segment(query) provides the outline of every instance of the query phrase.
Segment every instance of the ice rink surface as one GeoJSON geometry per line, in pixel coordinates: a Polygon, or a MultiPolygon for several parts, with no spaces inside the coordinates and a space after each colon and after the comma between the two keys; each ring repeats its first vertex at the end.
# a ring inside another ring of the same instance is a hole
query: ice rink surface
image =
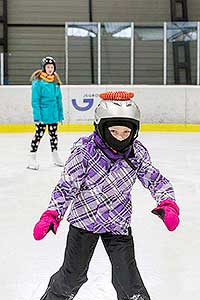
{"type": "MultiPolygon", "coordinates": [[[[181,210],[181,222],[179,228],[174,232],[169,232],[160,219],[151,213],[151,209],[156,205],[148,190],[144,189],[139,180],[134,186],[132,195],[133,203],[132,229],[134,238],[137,263],[145,284],[153,300],[177,300],[200,299],[200,157],[200,133],[140,133],[139,140],[143,142],[150,152],[153,163],[172,183],[174,187],[177,201],[181,210]]],[[[52,165],[51,161],[48,135],[46,134],[41,143],[38,155],[40,166],[39,172],[26,169],[29,147],[33,134],[29,133],[21,134],[0,134],[0,165],[1,169],[0,176],[0,210],[1,214],[0,233],[1,242],[0,249],[0,282],[1,300],[39,300],[45,290],[50,277],[62,264],[68,228],[67,220],[63,220],[56,236],[50,232],[42,241],[34,241],[32,234],[33,226],[47,206],[53,189],[59,179],[62,169],[52,165]]],[[[99,241],[90,265],[88,276],[89,280],[80,290],[75,299],[80,300],[117,300],[115,291],[111,283],[111,267],[107,256],[101,242],[99,241]]],[[[59,147],[61,156],[64,160],[68,156],[72,143],[82,135],[86,135],[90,133],[59,133],[59,147]]]]}

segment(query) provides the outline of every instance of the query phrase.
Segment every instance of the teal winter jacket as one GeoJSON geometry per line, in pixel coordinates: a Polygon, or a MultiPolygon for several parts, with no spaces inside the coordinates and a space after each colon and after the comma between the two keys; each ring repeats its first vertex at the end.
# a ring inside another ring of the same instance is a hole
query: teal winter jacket
{"type": "Polygon", "coordinates": [[[34,122],[43,122],[44,124],[48,124],[57,123],[63,120],[64,120],[63,113],[62,96],[60,86],[55,82],[47,82],[41,79],[41,80],[36,79],[32,83],[32,100],[33,116],[34,122]]]}

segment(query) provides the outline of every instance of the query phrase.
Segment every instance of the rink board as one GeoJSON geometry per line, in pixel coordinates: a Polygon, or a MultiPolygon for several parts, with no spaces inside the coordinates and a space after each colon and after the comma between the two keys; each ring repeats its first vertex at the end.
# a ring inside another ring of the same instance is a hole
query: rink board
{"type": "MultiPolygon", "coordinates": [[[[127,85],[92,85],[84,86],[66,85],[61,87],[63,97],[64,121],[64,125],[59,127],[59,131],[91,131],[93,127],[95,109],[100,100],[98,96],[101,92],[118,90],[129,91],[133,91],[135,95],[134,99],[141,111],[141,130],[148,131],[200,131],[200,103],[199,99],[200,91],[200,86],[147,86],[139,85],[135,86],[127,85]]],[[[31,85],[27,86],[2,86],[0,90],[0,95],[1,99],[0,104],[0,132],[30,132],[34,130],[32,113],[31,98],[31,85]]]]}

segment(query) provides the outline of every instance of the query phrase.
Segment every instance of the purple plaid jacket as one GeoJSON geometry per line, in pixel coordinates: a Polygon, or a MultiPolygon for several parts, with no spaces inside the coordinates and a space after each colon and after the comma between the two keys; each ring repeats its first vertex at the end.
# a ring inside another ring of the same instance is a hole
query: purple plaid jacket
{"type": "MultiPolygon", "coordinates": [[[[131,220],[132,209],[131,194],[132,187],[138,177],[144,187],[149,189],[151,194],[158,204],[164,200],[169,199],[175,201],[174,191],[170,182],[152,165],[147,149],[136,139],[133,144],[134,156],[129,158],[135,167],[135,169],[130,166],[121,154],[116,154],[110,151],[95,132],[88,137],[81,138],[78,142],[75,143],[70,156],[66,162],[61,178],[54,190],[49,204],[48,209],[57,210],[60,216],[63,216],[70,205],[68,221],[76,227],[97,233],[111,232],[115,234],[127,235],[131,220]]],[[[124,154],[127,158],[130,153],[128,152],[124,154]]]]}

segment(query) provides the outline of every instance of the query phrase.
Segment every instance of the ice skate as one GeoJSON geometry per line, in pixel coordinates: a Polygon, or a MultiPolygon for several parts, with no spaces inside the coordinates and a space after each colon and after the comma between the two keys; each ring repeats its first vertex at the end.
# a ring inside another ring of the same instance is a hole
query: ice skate
{"type": "Polygon", "coordinates": [[[39,169],[39,165],[36,160],[36,152],[31,152],[29,155],[29,161],[27,167],[27,169],[37,170],[39,169]]]}
{"type": "Polygon", "coordinates": [[[64,165],[64,164],[61,160],[59,156],[57,151],[53,151],[52,154],[52,158],[54,165],[61,167],[65,166],[64,165]]]}

